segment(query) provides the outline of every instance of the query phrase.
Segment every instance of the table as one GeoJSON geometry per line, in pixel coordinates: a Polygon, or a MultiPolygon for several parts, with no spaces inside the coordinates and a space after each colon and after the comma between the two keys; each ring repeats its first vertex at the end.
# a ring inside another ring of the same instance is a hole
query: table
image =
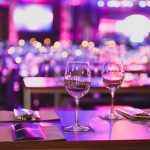
{"type": "MultiPolygon", "coordinates": [[[[66,91],[64,87],[63,78],[53,77],[27,77],[23,79],[24,85],[24,107],[30,109],[31,107],[31,96],[32,94],[36,94],[45,93],[54,94],[54,107],[59,107],[59,99],[61,95],[62,94],[66,93],[66,91]]],[[[139,82],[138,85],[134,85],[135,83],[132,84],[132,86],[128,86],[130,85],[127,83],[124,84],[123,87],[119,88],[118,93],[140,93],[149,94],[150,92],[150,79],[149,81],[147,80],[148,85],[146,85],[146,86],[139,82]],[[140,86],[140,91],[139,89],[140,86]]],[[[100,78],[96,78],[96,80],[93,79],[92,81],[91,88],[89,92],[90,93],[98,92],[103,93],[109,93],[109,92],[104,86],[100,78]]]]}
{"type": "MultiPolygon", "coordinates": [[[[83,111],[80,110],[79,115],[80,123],[84,124],[89,125],[95,130],[87,133],[66,133],[62,130],[62,126],[71,125],[74,123],[74,110],[69,111],[67,110],[60,110],[56,111],[59,116],[61,119],[61,121],[51,122],[49,122],[49,125],[54,125],[59,127],[61,131],[64,135],[66,139],[65,141],[48,141],[44,140],[34,141],[30,141],[10,142],[6,140],[7,141],[0,142],[0,145],[1,149],[28,149],[32,150],[37,149],[43,150],[41,149],[58,150],[92,150],[90,149],[99,150],[97,149],[106,150],[141,150],[149,150],[150,148],[150,122],[148,121],[137,121],[135,122],[125,119],[117,121],[110,121],[102,120],[99,116],[100,113],[108,111],[108,107],[101,107],[101,109],[93,111],[89,110],[83,111]]],[[[5,126],[3,125],[7,123],[0,123],[0,126],[5,126]]],[[[9,122],[7,125],[11,125],[9,122]]]]}

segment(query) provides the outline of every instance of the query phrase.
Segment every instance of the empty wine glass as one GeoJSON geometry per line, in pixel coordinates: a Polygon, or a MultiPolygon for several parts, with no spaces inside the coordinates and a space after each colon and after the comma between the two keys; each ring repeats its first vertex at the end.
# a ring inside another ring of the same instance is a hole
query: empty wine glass
{"type": "Polygon", "coordinates": [[[80,99],[87,94],[90,88],[91,80],[91,74],[89,64],[88,62],[73,61],[69,61],[66,66],[65,74],[64,79],[65,88],[69,94],[73,97],[74,97],[76,106],[75,117],[75,124],[71,126],[65,127],[64,129],[65,131],[74,132],[85,132],[89,130],[89,127],[87,126],[80,125],[78,116],[79,104],[80,99]]]}
{"type": "Polygon", "coordinates": [[[102,72],[102,76],[104,84],[105,84],[106,88],[108,88],[111,93],[111,108],[110,113],[105,115],[106,116],[102,116],[102,118],[106,119],[113,120],[121,119],[122,117],[115,112],[114,107],[114,95],[116,91],[120,86],[124,78],[124,68],[122,60],[119,58],[115,58],[114,57],[107,59],[103,64],[102,72]]]}

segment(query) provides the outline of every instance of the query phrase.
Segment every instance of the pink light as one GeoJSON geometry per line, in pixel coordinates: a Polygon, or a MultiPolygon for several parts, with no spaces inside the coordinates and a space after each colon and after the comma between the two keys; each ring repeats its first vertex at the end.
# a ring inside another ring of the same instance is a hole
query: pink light
{"type": "Polygon", "coordinates": [[[16,93],[17,92],[21,89],[20,88],[19,82],[15,81],[17,82],[14,82],[13,89],[16,93]]]}
{"type": "Polygon", "coordinates": [[[45,3],[49,1],[47,0],[20,0],[20,2],[25,3],[45,3]]]}
{"type": "Polygon", "coordinates": [[[65,29],[63,30],[68,29],[68,25],[69,27],[68,23],[64,22],[62,23],[61,24],[61,29],[65,29]]]}
{"type": "Polygon", "coordinates": [[[69,39],[70,37],[71,36],[67,33],[69,32],[62,32],[61,35],[61,39],[69,39]]]}
{"type": "Polygon", "coordinates": [[[105,73],[104,77],[106,80],[110,80],[117,81],[123,79],[124,75],[123,73],[117,72],[110,72],[106,74],[105,73]]]}
{"type": "Polygon", "coordinates": [[[70,1],[71,5],[76,6],[80,5],[82,1],[83,2],[85,0],[80,1],[82,0],[72,0],[70,1]]]}
{"type": "Polygon", "coordinates": [[[36,107],[39,106],[40,103],[38,99],[34,99],[34,101],[33,102],[36,107]]]}
{"type": "Polygon", "coordinates": [[[116,32],[116,25],[119,20],[110,19],[106,19],[104,18],[100,20],[99,27],[99,31],[102,35],[107,33],[116,32]]]}
{"type": "Polygon", "coordinates": [[[68,15],[67,11],[63,11],[61,14],[62,19],[66,19],[69,15],[68,15]]]}
{"type": "Polygon", "coordinates": [[[15,23],[14,22],[13,15],[12,15],[14,12],[15,7],[15,3],[12,2],[14,1],[10,1],[9,12],[9,43],[14,44],[16,44],[18,40],[18,35],[15,28],[15,23]]]}

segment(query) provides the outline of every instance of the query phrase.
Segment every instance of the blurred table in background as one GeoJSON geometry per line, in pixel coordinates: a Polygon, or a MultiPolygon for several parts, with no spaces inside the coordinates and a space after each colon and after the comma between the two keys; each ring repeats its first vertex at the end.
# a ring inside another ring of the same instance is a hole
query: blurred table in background
{"type": "MultiPolygon", "coordinates": [[[[63,77],[27,77],[23,79],[24,85],[24,107],[30,109],[31,107],[31,95],[34,94],[40,94],[42,93],[54,94],[54,107],[59,107],[59,103],[61,94],[67,93],[64,87],[63,77]]],[[[150,94],[150,78],[148,78],[146,79],[130,80],[123,82],[122,86],[118,89],[116,93],[133,94],[141,93],[144,94],[150,94]]],[[[101,78],[95,77],[96,78],[92,78],[91,87],[89,93],[93,93],[97,92],[102,93],[109,93],[108,89],[105,88],[101,78]]]]}
{"type": "MultiPolygon", "coordinates": [[[[77,44],[70,40],[65,42],[61,41],[56,41],[46,45],[44,43],[33,38],[31,43],[30,40],[20,39],[17,43],[13,44],[9,43],[8,41],[0,43],[0,89],[0,103],[2,107],[12,110],[13,108],[22,107],[23,91],[22,78],[27,77],[59,77],[64,75],[65,67],[68,60],[85,60],[90,62],[90,65],[92,77],[95,77],[96,73],[95,71],[98,70],[97,76],[101,76],[102,65],[105,59],[110,57],[115,54],[122,57],[124,64],[126,72],[130,74],[128,77],[128,81],[137,84],[138,79],[141,78],[145,80],[144,85],[147,77],[150,77],[150,53],[149,51],[150,47],[149,43],[145,43],[136,46],[133,43],[133,47],[125,44],[118,45],[115,41],[108,38],[107,41],[104,36],[98,43],[93,41],[88,41],[90,42],[84,40],[77,44]],[[112,48],[108,46],[115,46],[112,48]],[[86,42],[86,45],[82,44],[86,42]],[[105,43],[100,43],[103,41],[105,43]]],[[[35,108],[39,107],[38,98],[34,98],[33,105],[35,108]]],[[[98,90],[109,92],[106,89],[98,87],[98,90]]],[[[58,101],[56,100],[54,105],[58,106],[58,101]]],[[[57,100],[59,96],[54,94],[57,100]]],[[[139,83],[142,86],[143,82],[139,83]]],[[[91,92],[93,89],[91,87],[91,92]]],[[[45,90],[43,88],[43,93],[45,90]]],[[[94,90],[95,92],[96,86],[94,90]]],[[[56,90],[59,91],[59,89],[56,90]]]]}

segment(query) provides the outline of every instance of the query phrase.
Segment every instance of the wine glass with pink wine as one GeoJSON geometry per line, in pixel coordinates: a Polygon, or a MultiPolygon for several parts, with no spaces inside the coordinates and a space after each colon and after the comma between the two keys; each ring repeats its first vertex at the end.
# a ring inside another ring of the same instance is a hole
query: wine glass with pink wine
{"type": "Polygon", "coordinates": [[[111,95],[111,106],[110,111],[109,113],[104,115],[105,116],[101,116],[103,119],[114,120],[122,119],[122,117],[118,114],[115,112],[114,107],[114,96],[116,91],[120,86],[124,78],[125,73],[124,68],[123,62],[122,62],[121,58],[117,57],[111,57],[113,58],[108,58],[103,64],[102,73],[102,77],[104,84],[109,91],[110,91],[111,95]]]}
{"type": "Polygon", "coordinates": [[[76,103],[75,109],[76,107],[75,114],[75,124],[71,126],[68,126],[64,128],[65,131],[74,132],[85,132],[89,131],[89,127],[88,126],[84,126],[79,123],[79,116],[78,118],[79,110],[79,102],[81,98],[87,94],[90,88],[91,82],[91,74],[89,64],[88,62],[76,61],[68,61],[68,64],[67,62],[64,78],[64,83],[66,91],[75,99],[75,105],[76,103]]]}

